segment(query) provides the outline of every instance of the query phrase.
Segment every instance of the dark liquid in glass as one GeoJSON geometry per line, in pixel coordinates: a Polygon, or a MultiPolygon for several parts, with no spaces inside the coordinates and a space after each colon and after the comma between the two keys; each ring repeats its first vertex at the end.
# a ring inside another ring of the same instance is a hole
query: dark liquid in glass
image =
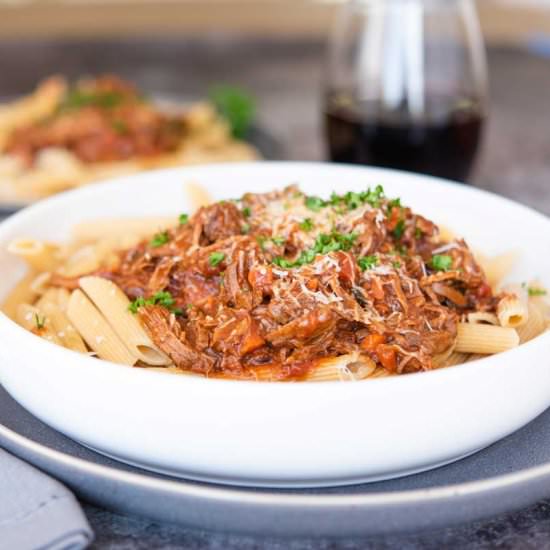
{"type": "Polygon", "coordinates": [[[481,108],[475,101],[450,99],[446,97],[430,97],[425,109],[426,113],[419,119],[411,116],[406,105],[390,111],[378,101],[355,102],[344,94],[329,94],[325,104],[325,121],[330,158],[334,162],[352,163],[394,168],[429,174],[464,182],[469,175],[479,145],[484,118],[481,108]]]}

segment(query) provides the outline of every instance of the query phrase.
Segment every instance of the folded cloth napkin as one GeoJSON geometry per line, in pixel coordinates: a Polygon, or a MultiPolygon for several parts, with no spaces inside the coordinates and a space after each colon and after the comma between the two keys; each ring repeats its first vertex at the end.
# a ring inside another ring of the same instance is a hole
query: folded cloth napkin
{"type": "Polygon", "coordinates": [[[31,466],[0,449],[0,550],[79,550],[89,545],[93,538],[93,534],[84,514],[72,493],[61,484],[31,466]]]}

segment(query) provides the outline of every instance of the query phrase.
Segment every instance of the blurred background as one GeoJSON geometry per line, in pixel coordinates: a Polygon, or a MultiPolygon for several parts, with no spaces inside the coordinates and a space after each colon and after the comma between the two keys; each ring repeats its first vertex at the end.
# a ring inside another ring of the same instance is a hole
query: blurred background
{"type": "MultiPolygon", "coordinates": [[[[84,75],[112,72],[132,81],[149,93],[188,98],[202,98],[213,84],[228,83],[242,86],[251,92],[257,103],[257,124],[271,141],[265,156],[297,160],[325,160],[327,156],[322,127],[322,76],[328,34],[342,0],[3,0],[0,4],[0,96],[7,98],[29,92],[40,79],[58,73],[74,78],[84,75]]],[[[469,178],[470,183],[516,198],[550,214],[550,0],[477,0],[477,10],[487,49],[490,86],[488,123],[474,170],[469,178]]]]}

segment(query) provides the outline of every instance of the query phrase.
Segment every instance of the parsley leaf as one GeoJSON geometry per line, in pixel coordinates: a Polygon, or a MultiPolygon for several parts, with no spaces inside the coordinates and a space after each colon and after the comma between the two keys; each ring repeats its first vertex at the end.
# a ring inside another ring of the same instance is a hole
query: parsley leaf
{"type": "Polygon", "coordinates": [[[274,236],[276,237],[272,237],[271,239],[273,243],[279,246],[281,246],[285,244],[285,238],[281,236],[274,236]]]}
{"type": "Polygon", "coordinates": [[[184,312],[180,308],[174,307],[175,303],[175,300],[169,291],[159,291],[149,298],[139,297],[134,300],[129,304],[128,309],[131,313],[136,314],[141,307],[152,305],[158,305],[164,307],[176,315],[180,315],[184,312]]]}
{"type": "Polygon", "coordinates": [[[319,212],[323,207],[327,206],[327,202],[320,198],[315,196],[308,196],[305,200],[305,206],[309,209],[315,212],[319,212]]]}
{"type": "Polygon", "coordinates": [[[451,256],[445,255],[433,255],[431,262],[431,266],[437,271],[448,271],[452,266],[452,260],[451,256]]]}
{"type": "Polygon", "coordinates": [[[248,234],[250,231],[250,224],[246,223],[244,223],[241,227],[241,233],[244,234],[248,234]]]}
{"type": "Polygon", "coordinates": [[[310,218],[305,218],[299,225],[300,229],[304,231],[308,232],[312,230],[314,226],[313,220],[310,218]]]}
{"type": "Polygon", "coordinates": [[[395,237],[395,238],[399,240],[403,236],[405,229],[405,221],[401,218],[397,223],[395,227],[392,232],[395,237]]]}
{"type": "Polygon", "coordinates": [[[184,225],[188,223],[189,219],[189,215],[184,213],[179,216],[179,223],[180,225],[184,225]]]}
{"type": "Polygon", "coordinates": [[[150,246],[154,248],[157,248],[169,242],[170,239],[167,231],[166,231],[155,234],[150,242],[150,246]]]}
{"type": "Polygon", "coordinates": [[[34,315],[34,319],[36,327],[39,330],[43,329],[45,326],[46,321],[46,317],[45,316],[41,317],[41,316],[35,313],[34,315]]]}
{"type": "Polygon", "coordinates": [[[245,207],[242,209],[242,213],[245,218],[247,218],[251,216],[251,211],[250,207],[245,207]]]}
{"type": "Polygon", "coordinates": [[[315,243],[312,247],[301,252],[300,256],[296,260],[292,261],[281,257],[276,257],[272,262],[280,267],[287,268],[299,267],[313,262],[315,258],[319,254],[327,254],[331,252],[340,250],[345,251],[349,250],[353,245],[358,235],[354,233],[348,234],[344,234],[334,231],[329,234],[321,234],[317,236],[315,243]]]}
{"type": "Polygon", "coordinates": [[[375,255],[370,255],[368,256],[362,257],[358,259],[358,264],[361,270],[364,271],[372,268],[376,265],[378,264],[378,257],[375,255]]]}
{"type": "Polygon", "coordinates": [[[214,267],[221,263],[224,259],[225,258],[225,254],[221,252],[213,252],[209,257],[208,261],[211,266],[214,267]]]}

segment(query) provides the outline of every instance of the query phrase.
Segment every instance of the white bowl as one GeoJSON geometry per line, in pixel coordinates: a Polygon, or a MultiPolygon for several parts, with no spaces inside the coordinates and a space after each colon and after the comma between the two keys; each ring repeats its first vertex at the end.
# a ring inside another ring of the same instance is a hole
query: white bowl
{"type": "MultiPolygon", "coordinates": [[[[294,383],[269,383],[217,380],[171,375],[107,363],[63,349],[34,336],[0,314],[0,382],[25,408],[59,431],[103,453],[143,467],[195,479],[235,484],[265,486],[322,486],[354,483],[398,476],[450,462],[486,446],[525,425],[550,405],[550,334],[543,335],[511,351],[464,365],[431,372],[362,382],[294,383]]],[[[60,195],[26,209],[0,225],[0,296],[5,296],[23,273],[23,264],[5,252],[7,242],[16,237],[35,237],[57,240],[67,239],[71,227],[78,222],[105,217],[180,213],[188,210],[182,186],[186,180],[203,183],[217,199],[235,197],[246,191],[266,191],[296,182],[307,192],[326,196],[334,190],[358,190],[381,183],[389,196],[397,196],[420,213],[461,233],[475,249],[491,254],[517,248],[523,255],[510,279],[521,281],[537,278],[550,284],[550,220],[534,211],[497,196],[433,178],[385,170],[321,164],[293,163],[254,163],[176,169],[136,175],[60,195]]]]}

